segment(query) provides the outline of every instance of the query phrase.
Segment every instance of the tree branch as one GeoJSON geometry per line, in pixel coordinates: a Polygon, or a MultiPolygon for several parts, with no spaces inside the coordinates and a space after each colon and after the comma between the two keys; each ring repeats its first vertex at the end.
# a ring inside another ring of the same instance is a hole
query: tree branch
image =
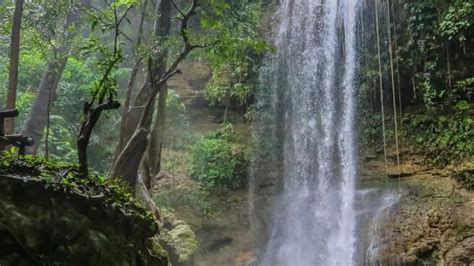
{"type": "Polygon", "coordinates": [[[169,0],[173,6],[180,15],[184,17],[185,15],[183,12],[173,0],[169,0]]]}

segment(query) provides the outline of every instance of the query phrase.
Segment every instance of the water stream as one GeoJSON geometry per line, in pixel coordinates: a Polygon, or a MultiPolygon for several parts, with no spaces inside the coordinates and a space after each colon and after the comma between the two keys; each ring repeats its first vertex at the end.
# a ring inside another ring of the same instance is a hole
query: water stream
{"type": "Polygon", "coordinates": [[[357,214],[355,209],[356,191],[356,148],[354,128],[355,112],[355,100],[356,44],[355,31],[358,9],[358,0],[281,0],[275,18],[277,26],[272,39],[278,51],[269,59],[262,75],[264,85],[269,93],[267,111],[275,122],[274,134],[281,143],[282,179],[282,189],[275,201],[270,216],[268,241],[262,250],[258,265],[268,266],[289,265],[307,266],[322,265],[340,265],[347,266],[356,264],[356,235],[357,214]]]}

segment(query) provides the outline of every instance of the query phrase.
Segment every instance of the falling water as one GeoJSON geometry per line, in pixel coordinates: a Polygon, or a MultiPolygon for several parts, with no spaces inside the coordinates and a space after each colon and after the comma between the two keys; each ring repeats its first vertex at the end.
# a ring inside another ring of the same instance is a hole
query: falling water
{"type": "Polygon", "coordinates": [[[355,27],[358,9],[358,0],[282,0],[276,16],[277,28],[273,38],[277,49],[276,54],[269,60],[263,74],[263,82],[269,91],[268,104],[261,104],[275,121],[274,135],[283,145],[281,149],[283,188],[274,206],[269,226],[269,237],[258,264],[266,266],[289,265],[307,266],[322,265],[340,265],[347,266],[355,264],[356,213],[354,209],[356,189],[356,161],[354,125],[355,97],[354,79],[356,64],[355,27]]]}

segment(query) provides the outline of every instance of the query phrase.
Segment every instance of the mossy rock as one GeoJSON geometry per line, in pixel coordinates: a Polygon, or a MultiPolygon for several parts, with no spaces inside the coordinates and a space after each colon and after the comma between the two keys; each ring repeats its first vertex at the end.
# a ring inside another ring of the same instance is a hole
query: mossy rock
{"type": "Polygon", "coordinates": [[[179,263],[186,263],[191,261],[198,248],[198,244],[194,233],[188,224],[179,224],[170,231],[169,233],[173,240],[175,244],[177,251],[180,256],[179,263]]]}
{"type": "Polygon", "coordinates": [[[199,247],[199,243],[193,230],[185,221],[178,219],[175,213],[166,209],[162,211],[164,219],[165,227],[160,234],[160,240],[169,252],[171,250],[170,259],[173,265],[178,265],[185,266],[194,264],[194,257],[199,247]]]}
{"type": "Polygon", "coordinates": [[[164,266],[168,264],[165,254],[150,254],[151,238],[158,233],[158,228],[152,217],[119,185],[101,181],[93,177],[82,178],[75,172],[74,167],[52,166],[42,161],[12,161],[1,160],[0,165],[0,265],[151,265],[164,266]]]}

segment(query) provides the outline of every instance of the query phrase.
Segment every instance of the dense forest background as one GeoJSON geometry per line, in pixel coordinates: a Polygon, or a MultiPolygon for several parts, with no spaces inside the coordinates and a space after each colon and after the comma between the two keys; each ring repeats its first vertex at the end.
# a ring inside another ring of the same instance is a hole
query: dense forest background
{"type": "Polygon", "coordinates": [[[380,1],[366,1],[365,10],[379,10],[365,13],[373,15],[361,19],[359,33],[360,39],[369,38],[370,42],[360,42],[360,62],[362,73],[362,82],[360,90],[361,112],[372,115],[365,116],[362,126],[367,144],[378,146],[385,141],[393,142],[397,139],[396,145],[408,145],[423,153],[427,162],[440,166],[469,161],[473,154],[472,107],[474,89],[472,75],[473,71],[471,46],[473,48],[473,1],[380,1]],[[384,125],[378,122],[382,120],[381,111],[384,108],[389,121],[384,125]],[[382,125],[389,129],[384,136],[380,134],[382,125]]]}

